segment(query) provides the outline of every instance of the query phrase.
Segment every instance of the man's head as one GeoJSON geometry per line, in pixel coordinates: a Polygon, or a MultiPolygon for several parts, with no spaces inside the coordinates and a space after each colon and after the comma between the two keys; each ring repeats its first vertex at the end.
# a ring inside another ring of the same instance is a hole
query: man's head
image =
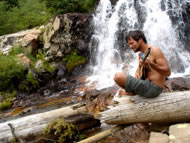
{"type": "Polygon", "coordinates": [[[138,52],[140,49],[142,45],[142,42],[146,44],[147,44],[147,42],[146,38],[144,34],[141,30],[136,30],[134,31],[129,31],[129,32],[126,37],[126,41],[130,47],[130,48],[134,50],[134,52],[138,52]]]}

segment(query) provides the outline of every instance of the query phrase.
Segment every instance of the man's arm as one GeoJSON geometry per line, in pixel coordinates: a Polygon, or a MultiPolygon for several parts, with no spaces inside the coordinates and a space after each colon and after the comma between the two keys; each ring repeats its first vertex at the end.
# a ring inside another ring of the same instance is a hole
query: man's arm
{"type": "Polygon", "coordinates": [[[142,59],[139,55],[139,64],[136,71],[135,76],[136,78],[140,78],[140,71],[142,64],[142,59]]]}
{"type": "MultiPolygon", "coordinates": [[[[153,54],[153,55],[155,58],[154,62],[149,61],[150,65],[153,69],[166,76],[170,76],[171,72],[167,61],[163,53],[162,52],[159,48],[155,48],[154,50],[155,50],[153,54]]],[[[146,67],[148,67],[147,60],[146,62],[146,67]]]]}

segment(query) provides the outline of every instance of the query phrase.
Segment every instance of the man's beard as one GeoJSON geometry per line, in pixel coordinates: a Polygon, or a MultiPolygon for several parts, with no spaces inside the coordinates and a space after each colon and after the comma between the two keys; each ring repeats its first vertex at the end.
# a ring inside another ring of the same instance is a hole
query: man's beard
{"type": "Polygon", "coordinates": [[[140,47],[139,47],[134,51],[135,53],[140,51],[140,47]]]}

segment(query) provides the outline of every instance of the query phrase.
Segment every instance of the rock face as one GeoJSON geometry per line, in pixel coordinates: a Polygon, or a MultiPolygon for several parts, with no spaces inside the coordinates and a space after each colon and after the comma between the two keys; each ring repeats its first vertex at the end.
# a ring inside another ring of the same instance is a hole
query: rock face
{"type": "MultiPolygon", "coordinates": [[[[44,55],[46,60],[50,62],[62,62],[63,65],[62,58],[68,55],[73,55],[74,52],[76,56],[81,56],[86,57],[84,62],[82,62],[82,64],[88,61],[89,51],[88,45],[92,32],[91,24],[90,22],[92,17],[91,14],[71,13],[67,13],[69,14],[65,14],[57,16],[46,25],[41,27],[37,29],[37,28],[12,34],[6,35],[0,37],[0,51],[1,51],[5,54],[9,52],[11,48],[16,48],[14,47],[20,46],[25,47],[35,58],[35,56],[40,48],[44,55]]],[[[77,66],[81,64],[81,60],[78,65],[77,66]]]]}
{"type": "Polygon", "coordinates": [[[91,16],[88,14],[82,14],[76,13],[74,14],[66,14],[57,16],[54,20],[53,23],[50,23],[46,26],[45,31],[43,35],[44,47],[45,52],[46,50],[46,59],[49,60],[53,60],[57,58],[63,57],[64,55],[69,54],[73,51],[77,51],[77,53],[84,56],[88,56],[88,45],[91,35],[91,30],[90,26],[91,16]]]}
{"type": "Polygon", "coordinates": [[[32,71],[32,75],[34,76],[34,80],[38,80],[38,86],[45,86],[49,81],[54,80],[60,80],[63,78],[67,78],[67,75],[77,75],[82,72],[82,69],[84,69],[84,65],[88,62],[89,56],[89,51],[88,44],[92,35],[91,20],[92,17],[91,14],[70,13],[57,16],[53,19],[46,25],[39,27],[41,28],[36,28],[29,30],[23,31],[13,34],[5,35],[0,37],[0,50],[5,54],[9,52],[13,48],[22,47],[24,53],[18,56],[23,63],[27,69],[26,73],[27,75],[27,71],[32,71]],[[29,59],[26,59],[26,54],[32,56],[38,60],[29,62],[29,59]]]}
{"type": "Polygon", "coordinates": [[[0,51],[1,51],[6,54],[7,53],[11,50],[10,49],[14,47],[15,46],[19,46],[17,45],[24,46],[24,47],[29,45],[28,44],[34,39],[37,39],[39,35],[41,32],[41,30],[39,29],[33,29],[29,30],[23,31],[17,33],[11,34],[0,36],[0,51]]]}

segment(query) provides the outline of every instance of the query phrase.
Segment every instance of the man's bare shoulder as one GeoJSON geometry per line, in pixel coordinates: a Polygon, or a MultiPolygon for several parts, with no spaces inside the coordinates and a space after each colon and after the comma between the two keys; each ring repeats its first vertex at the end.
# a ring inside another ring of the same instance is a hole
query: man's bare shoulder
{"type": "Polygon", "coordinates": [[[162,56],[163,54],[160,48],[153,46],[151,46],[151,54],[156,57],[158,56],[162,56]]]}

